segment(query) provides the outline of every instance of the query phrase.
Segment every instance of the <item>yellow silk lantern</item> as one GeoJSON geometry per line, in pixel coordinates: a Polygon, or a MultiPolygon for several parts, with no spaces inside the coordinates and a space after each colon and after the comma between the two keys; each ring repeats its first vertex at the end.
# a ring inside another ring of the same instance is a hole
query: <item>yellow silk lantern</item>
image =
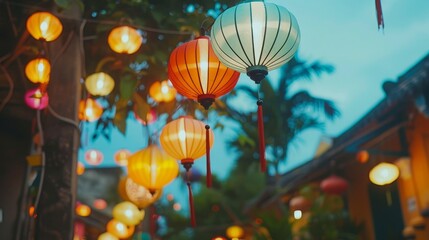
{"type": "Polygon", "coordinates": [[[118,53],[131,54],[137,52],[140,47],[142,43],[142,38],[136,29],[133,28],[128,26],[120,26],[122,27],[117,27],[113,29],[110,33],[108,37],[108,44],[112,50],[118,53]]]}
{"type": "Polygon", "coordinates": [[[104,233],[100,235],[99,234],[98,240],[119,240],[119,238],[112,234],[108,232],[106,232],[104,233]]]}
{"type": "Polygon", "coordinates": [[[179,168],[177,161],[166,153],[162,149],[155,145],[151,145],[146,148],[135,153],[128,159],[128,174],[131,179],[136,183],[145,187],[150,191],[153,192],[162,188],[169,183],[178,176],[179,168]]]}
{"type": "Polygon", "coordinates": [[[177,92],[175,88],[169,85],[168,81],[167,80],[160,82],[156,82],[151,85],[149,90],[149,94],[152,99],[157,102],[169,102],[173,100],[176,96],[177,92]]]}
{"type": "Polygon", "coordinates": [[[130,201],[134,203],[138,208],[145,208],[147,207],[158,200],[162,195],[162,189],[156,190],[153,194],[146,188],[134,182],[131,178],[127,178],[125,185],[125,188],[126,194],[130,201]]]}
{"type": "Polygon", "coordinates": [[[36,58],[27,63],[27,64],[25,68],[25,73],[27,77],[31,82],[44,84],[49,82],[50,76],[51,66],[49,62],[46,58],[36,58]]]}
{"type": "Polygon", "coordinates": [[[232,239],[237,239],[242,237],[244,233],[244,230],[240,226],[234,225],[227,228],[226,233],[227,237],[231,238],[232,239]]]}
{"type": "Polygon", "coordinates": [[[31,36],[38,40],[52,41],[58,38],[62,31],[63,27],[59,19],[55,16],[48,12],[38,12],[31,15],[28,19],[26,23],[26,27],[31,36]]]}
{"type": "Polygon", "coordinates": [[[116,205],[113,209],[112,213],[114,218],[125,224],[129,226],[133,226],[139,224],[143,219],[145,214],[144,210],[140,210],[132,203],[128,201],[124,201],[116,205]]]}
{"type": "Polygon", "coordinates": [[[370,171],[369,176],[371,182],[377,185],[386,185],[391,183],[396,180],[399,176],[399,170],[397,166],[393,164],[384,162],[382,162],[377,165],[370,171]]]}
{"type": "Polygon", "coordinates": [[[85,83],[86,88],[91,95],[96,96],[105,96],[111,93],[115,85],[114,79],[109,75],[103,72],[99,72],[90,75],[86,78],[85,83]]]}
{"type": "Polygon", "coordinates": [[[88,206],[84,204],[77,204],[77,205],[75,210],[77,215],[84,217],[86,217],[90,215],[91,213],[91,208],[88,206]]]}
{"type": "Polygon", "coordinates": [[[79,106],[79,119],[83,121],[93,122],[97,120],[102,116],[103,110],[102,106],[96,101],[90,98],[85,99],[87,100],[81,100],[79,106]]]}
{"type": "Polygon", "coordinates": [[[109,221],[106,226],[107,232],[108,232],[119,238],[123,239],[128,238],[133,235],[135,228],[134,226],[128,226],[125,224],[115,219],[113,219],[109,221]]]}

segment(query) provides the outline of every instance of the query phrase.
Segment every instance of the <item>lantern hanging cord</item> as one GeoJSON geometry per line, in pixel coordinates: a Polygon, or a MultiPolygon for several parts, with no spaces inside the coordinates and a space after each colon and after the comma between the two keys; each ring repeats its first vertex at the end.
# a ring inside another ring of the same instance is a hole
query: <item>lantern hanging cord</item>
{"type": "Polygon", "coordinates": [[[258,90],[257,111],[258,127],[259,147],[259,153],[260,167],[262,172],[265,172],[266,170],[265,148],[265,140],[263,114],[263,109],[262,104],[263,106],[263,101],[260,97],[260,84],[258,84],[258,90]]]}
{"type": "Polygon", "coordinates": [[[77,132],[79,137],[79,141],[80,141],[81,135],[81,131],[78,123],[73,120],[60,115],[49,105],[48,104],[48,109],[51,114],[56,118],[59,120],[69,124],[75,127],[75,129],[77,132]]]}
{"type": "MultiPolygon", "coordinates": [[[[38,208],[40,200],[42,190],[44,182],[45,174],[45,165],[46,163],[45,154],[43,150],[42,151],[41,156],[41,162],[40,181],[39,186],[35,200],[34,205],[35,213],[38,213],[38,208]]],[[[40,109],[36,111],[37,126],[40,138],[40,144],[42,147],[42,149],[43,149],[44,143],[44,134],[41,122],[41,119],[40,114],[41,110],[40,109]]]]}
{"type": "MultiPolygon", "coordinates": [[[[207,125],[205,125],[206,133],[206,186],[209,188],[211,188],[212,184],[211,163],[210,154],[210,127],[207,123],[207,125]]],[[[208,124],[208,115],[206,121],[208,124]]]]}
{"type": "Polygon", "coordinates": [[[0,112],[2,111],[8,102],[9,102],[13,95],[14,87],[14,83],[11,77],[6,68],[2,65],[0,65],[0,67],[3,72],[5,77],[9,84],[9,89],[8,93],[1,103],[0,106],[0,112]]]}

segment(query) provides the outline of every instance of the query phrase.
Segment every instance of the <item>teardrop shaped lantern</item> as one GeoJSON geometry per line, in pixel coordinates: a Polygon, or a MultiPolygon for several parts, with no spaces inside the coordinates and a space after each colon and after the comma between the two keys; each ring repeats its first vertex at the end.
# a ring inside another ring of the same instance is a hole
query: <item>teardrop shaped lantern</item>
{"type": "Polygon", "coordinates": [[[47,107],[49,102],[49,98],[47,92],[42,93],[42,92],[39,87],[34,89],[31,89],[26,92],[24,99],[26,104],[31,108],[40,110],[45,108],[47,107]]]}
{"type": "Polygon", "coordinates": [[[125,149],[119,149],[114,155],[114,160],[117,165],[122,166],[127,166],[128,162],[128,158],[131,156],[131,152],[129,150],[125,149]]]}
{"type": "Polygon", "coordinates": [[[121,239],[126,239],[132,236],[134,232],[135,228],[134,226],[129,226],[120,221],[116,220],[117,219],[113,219],[109,221],[106,226],[107,232],[111,233],[112,234],[121,239]]]}
{"type": "Polygon", "coordinates": [[[43,40],[48,42],[54,40],[58,38],[62,31],[63,27],[59,19],[55,16],[48,12],[36,12],[30,16],[27,20],[26,25],[27,30],[31,36],[38,40],[43,40]]]}
{"type": "Polygon", "coordinates": [[[155,82],[150,86],[149,90],[149,94],[151,98],[155,101],[159,103],[162,102],[169,102],[176,98],[176,94],[177,92],[175,88],[169,85],[168,80],[167,80],[159,82],[155,82]]]}
{"type": "Polygon", "coordinates": [[[348,183],[345,179],[340,177],[336,175],[332,175],[320,182],[320,187],[322,191],[328,194],[336,195],[340,195],[344,193],[347,189],[348,187],[348,183]]]}
{"type": "Polygon", "coordinates": [[[142,38],[136,29],[132,27],[128,26],[122,26],[114,28],[110,31],[108,38],[108,44],[112,50],[118,53],[128,54],[132,54],[138,51],[142,43],[142,38]]]}
{"type": "Polygon", "coordinates": [[[115,85],[113,78],[109,75],[103,72],[97,72],[99,73],[94,73],[90,75],[86,78],[85,83],[86,88],[91,95],[96,96],[106,96],[111,93],[115,85]]]}
{"type": "Polygon", "coordinates": [[[90,98],[85,99],[87,100],[81,100],[79,104],[79,119],[83,121],[93,122],[98,120],[101,116],[103,112],[103,108],[102,107],[97,101],[90,98]]]}
{"type": "Polygon", "coordinates": [[[138,151],[129,157],[128,162],[128,175],[134,182],[147,188],[151,193],[155,193],[155,191],[161,189],[168,184],[178,176],[179,168],[177,161],[166,153],[162,149],[155,145],[150,145],[142,150],[138,151]]]}
{"type": "MultiPolygon", "coordinates": [[[[255,83],[259,84],[265,77],[269,71],[279,67],[292,59],[298,48],[300,40],[300,33],[297,21],[293,15],[285,8],[272,3],[266,3],[262,1],[251,1],[239,4],[228,9],[218,16],[211,29],[211,37],[213,49],[220,61],[228,67],[240,72],[246,73],[255,83]]],[[[261,168],[262,172],[266,170],[265,147],[262,107],[263,101],[258,97],[258,113],[259,145],[261,168]]]]}
{"type": "Polygon", "coordinates": [[[45,58],[40,57],[32,60],[28,62],[25,68],[25,73],[27,77],[31,82],[36,83],[45,84],[49,82],[50,78],[51,65],[50,65],[49,61],[45,58]]]}
{"type": "Polygon", "coordinates": [[[156,190],[153,194],[146,188],[134,182],[131,178],[127,178],[125,187],[126,193],[130,201],[134,203],[138,208],[145,208],[149,206],[158,200],[162,195],[162,189],[156,190]]]}

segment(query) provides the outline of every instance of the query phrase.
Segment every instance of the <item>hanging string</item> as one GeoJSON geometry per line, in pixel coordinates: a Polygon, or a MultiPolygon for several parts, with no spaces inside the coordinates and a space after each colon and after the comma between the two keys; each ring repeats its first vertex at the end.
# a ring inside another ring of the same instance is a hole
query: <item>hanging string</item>
{"type": "Polygon", "coordinates": [[[206,184],[208,188],[211,188],[212,184],[211,163],[210,165],[210,126],[208,125],[205,126],[206,132],[206,170],[207,174],[206,179],[206,184]]]}
{"type": "Polygon", "coordinates": [[[191,226],[194,227],[196,226],[196,222],[194,206],[193,196],[191,187],[190,176],[190,171],[189,171],[192,165],[192,163],[185,163],[183,164],[186,170],[186,182],[188,190],[189,196],[189,206],[190,210],[191,226]]]}
{"type": "Polygon", "coordinates": [[[384,28],[384,20],[382,11],[381,0],[375,0],[376,10],[377,17],[378,29],[382,28],[383,30],[384,28]]]}
{"type": "Polygon", "coordinates": [[[263,117],[263,111],[262,104],[263,106],[263,101],[260,97],[260,90],[258,87],[258,98],[257,102],[258,110],[257,108],[258,120],[258,126],[259,146],[259,151],[260,167],[262,172],[265,172],[266,170],[265,148],[264,126],[263,117]]]}
{"type": "Polygon", "coordinates": [[[150,228],[150,233],[151,239],[153,239],[155,238],[156,226],[156,209],[154,205],[152,205],[150,209],[151,210],[149,222],[150,228]]]}

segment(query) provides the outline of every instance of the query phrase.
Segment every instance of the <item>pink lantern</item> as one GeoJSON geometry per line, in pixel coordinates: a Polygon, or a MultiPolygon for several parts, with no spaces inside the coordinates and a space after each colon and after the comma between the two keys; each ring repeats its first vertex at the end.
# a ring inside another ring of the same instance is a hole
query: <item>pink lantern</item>
{"type": "Polygon", "coordinates": [[[46,108],[48,105],[49,98],[47,93],[42,93],[42,91],[38,88],[34,88],[36,89],[31,89],[27,91],[24,98],[25,98],[25,103],[31,108],[40,110],[46,108]]]}
{"type": "Polygon", "coordinates": [[[85,160],[88,164],[93,165],[100,165],[104,158],[103,153],[97,150],[92,149],[87,151],[86,150],[85,156],[85,160]]]}
{"type": "Polygon", "coordinates": [[[348,182],[344,179],[340,177],[335,175],[332,175],[322,181],[320,185],[320,187],[324,193],[335,195],[340,195],[346,191],[348,187],[348,182]]]}

